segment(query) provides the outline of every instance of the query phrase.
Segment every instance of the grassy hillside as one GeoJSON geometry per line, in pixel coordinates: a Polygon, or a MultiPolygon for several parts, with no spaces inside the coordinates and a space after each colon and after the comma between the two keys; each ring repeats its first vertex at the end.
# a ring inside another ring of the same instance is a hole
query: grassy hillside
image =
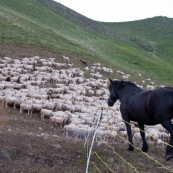
{"type": "Polygon", "coordinates": [[[70,56],[75,56],[81,58],[89,59],[96,62],[100,61],[108,66],[112,67],[115,71],[121,69],[131,74],[135,77],[139,73],[141,73],[147,77],[150,77],[154,80],[161,83],[172,84],[173,82],[173,48],[173,20],[165,17],[157,17],[133,22],[115,23],[104,23],[91,20],[58,3],[51,0],[28,0],[23,3],[23,0],[0,0],[0,42],[9,42],[21,44],[30,44],[38,46],[42,46],[70,56]]]}

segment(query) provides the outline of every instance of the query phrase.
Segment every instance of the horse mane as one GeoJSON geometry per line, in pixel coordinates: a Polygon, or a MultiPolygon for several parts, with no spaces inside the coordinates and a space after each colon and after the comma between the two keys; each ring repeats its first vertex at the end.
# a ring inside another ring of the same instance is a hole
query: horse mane
{"type": "Polygon", "coordinates": [[[136,84],[130,81],[126,81],[127,85],[137,86],[136,85],[136,84]]]}
{"type": "Polygon", "coordinates": [[[123,81],[119,81],[119,85],[123,87],[127,87],[139,89],[141,90],[143,88],[141,88],[134,83],[130,81],[125,81],[121,80],[123,81]]]}
{"type": "Polygon", "coordinates": [[[143,89],[138,86],[134,83],[130,81],[122,81],[122,84],[119,84],[123,87],[126,87],[133,91],[142,91],[143,89]]]}
{"type": "Polygon", "coordinates": [[[136,86],[136,84],[130,81],[120,81],[124,84],[122,85],[126,85],[130,86],[128,85],[137,87],[139,86],[136,86]]]}

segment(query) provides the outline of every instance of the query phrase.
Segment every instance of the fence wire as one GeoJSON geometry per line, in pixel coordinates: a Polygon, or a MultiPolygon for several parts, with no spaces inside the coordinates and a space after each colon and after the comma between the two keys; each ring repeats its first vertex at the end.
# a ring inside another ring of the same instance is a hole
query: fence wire
{"type": "MultiPolygon", "coordinates": [[[[89,159],[91,159],[91,155],[93,155],[95,154],[100,161],[112,172],[115,173],[115,171],[102,159],[96,151],[92,152],[93,144],[94,146],[94,141],[96,136],[97,128],[98,128],[101,117],[102,117],[103,109],[101,109],[100,114],[98,117],[97,121],[96,123],[96,119],[94,123],[93,122],[94,131],[92,136],[91,130],[88,134],[87,138],[85,140],[84,148],[85,146],[87,149],[86,153],[87,159],[86,173],[88,173],[89,165],[89,163],[92,163],[99,173],[101,173],[101,171],[98,167],[94,162],[89,159]],[[92,141],[90,143],[90,149],[89,146],[89,137],[92,137],[92,141]]],[[[131,164],[119,154],[116,152],[115,152],[114,148],[107,143],[106,140],[101,139],[101,137],[99,137],[102,142],[108,147],[112,149],[113,153],[115,154],[128,165],[132,169],[136,172],[139,173],[139,171],[131,164]]],[[[157,164],[161,166],[160,168],[164,169],[168,171],[173,172],[173,169],[168,168],[170,167],[165,166],[157,160],[150,156],[145,152],[144,152],[139,148],[131,144],[135,149],[139,150],[142,154],[146,156],[151,160],[155,162],[157,164]]],[[[128,140],[124,138],[117,133],[117,136],[123,140],[130,144],[128,140]]],[[[163,143],[172,147],[173,147],[172,145],[168,144],[168,143],[163,141],[163,143]]],[[[133,125],[123,120],[124,122],[129,124],[131,126],[133,125]]],[[[147,133],[146,132],[140,129],[138,130],[140,130],[145,133],[147,133]]],[[[157,138],[153,136],[153,138],[157,139],[157,138]]]]}

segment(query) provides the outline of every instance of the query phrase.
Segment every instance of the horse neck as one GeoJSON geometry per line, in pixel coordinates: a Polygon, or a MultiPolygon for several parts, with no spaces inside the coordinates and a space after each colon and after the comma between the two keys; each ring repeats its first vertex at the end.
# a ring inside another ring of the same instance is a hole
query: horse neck
{"type": "Polygon", "coordinates": [[[121,88],[118,94],[120,101],[124,101],[123,100],[132,96],[139,92],[144,91],[142,89],[136,86],[125,86],[121,88]]]}

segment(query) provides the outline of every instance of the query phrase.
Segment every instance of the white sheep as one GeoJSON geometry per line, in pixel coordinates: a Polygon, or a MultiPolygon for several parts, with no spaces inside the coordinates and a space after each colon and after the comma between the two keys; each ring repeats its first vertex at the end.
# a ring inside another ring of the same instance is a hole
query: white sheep
{"type": "Polygon", "coordinates": [[[65,63],[69,63],[69,57],[63,56],[63,60],[65,63]]]}
{"type": "Polygon", "coordinates": [[[40,103],[33,103],[33,111],[38,111],[39,112],[43,109],[44,105],[40,103]]]}
{"type": "MultiPolygon", "coordinates": [[[[77,132],[78,130],[78,129],[77,125],[76,125],[72,123],[64,126],[66,138],[67,137],[69,136],[69,133],[77,132]]],[[[76,135],[77,137],[77,134],[76,135]]]]}
{"type": "Polygon", "coordinates": [[[31,104],[25,103],[21,103],[20,106],[20,113],[24,112],[23,111],[23,110],[27,110],[29,115],[31,113],[32,115],[32,111],[33,107],[31,104]]]}
{"type": "Polygon", "coordinates": [[[41,109],[41,113],[40,111],[41,115],[41,120],[44,120],[46,118],[44,117],[50,118],[52,115],[52,110],[45,109],[41,109]]]}
{"type": "Polygon", "coordinates": [[[50,118],[49,123],[50,125],[54,124],[58,125],[56,124],[60,124],[61,129],[62,128],[64,120],[63,117],[53,116],[51,117],[50,118]]]}
{"type": "Polygon", "coordinates": [[[63,124],[62,125],[68,124],[66,123],[69,121],[70,115],[71,113],[67,111],[64,112],[60,111],[56,111],[58,112],[53,112],[52,115],[54,117],[59,117],[63,118],[63,124]]]}
{"type": "Polygon", "coordinates": [[[56,107],[56,103],[52,102],[45,102],[44,104],[44,108],[47,109],[52,110],[52,112],[55,108],[56,107]]]}

